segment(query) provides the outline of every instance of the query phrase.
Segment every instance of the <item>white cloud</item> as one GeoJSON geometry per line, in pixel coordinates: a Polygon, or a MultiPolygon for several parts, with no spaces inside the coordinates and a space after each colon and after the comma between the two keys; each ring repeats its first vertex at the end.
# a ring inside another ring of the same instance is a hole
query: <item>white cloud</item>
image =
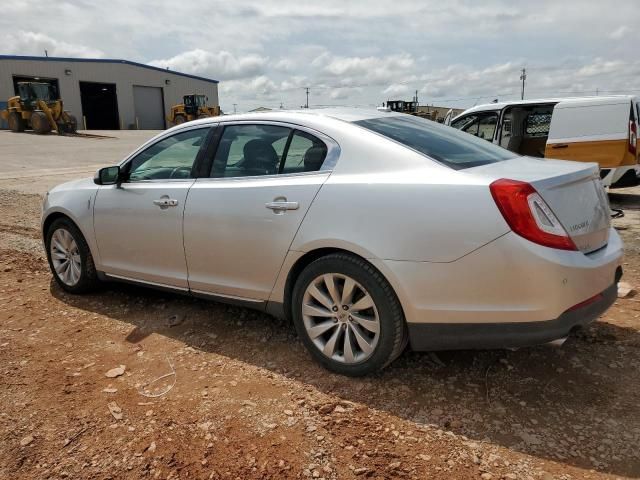
{"type": "Polygon", "coordinates": [[[273,65],[274,70],[280,71],[283,72],[290,72],[294,70],[295,68],[295,63],[289,58],[283,58],[279,60],[273,65]]]}
{"type": "Polygon", "coordinates": [[[345,78],[350,80],[357,79],[361,83],[373,83],[384,82],[391,79],[410,74],[415,66],[414,58],[410,54],[404,53],[380,57],[371,56],[367,57],[347,57],[337,56],[332,58],[326,55],[322,55],[323,69],[324,72],[335,77],[345,78]]]}
{"type": "Polygon", "coordinates": [[[609,38],[616,40],[619,40],[626,36],[627,34],[631,32],[631,30],[628,26],[624,25],[622,25],[615,30],[609,34],[609,38]]]}
{"type": "Polygon", "coordinates": [[[87,47],[83,45],[64,42],[56,39],[44,34],[31,31],[18,31],[14,33],[6,33],[0,36],[0,45],[2,45],[3,53],[11,54],[44,56],[46,49],[48,56],[99,58],[105,56],[101,50],[87,47]]]}
{"type": "Polygon", "coordinates": [[[311,87],[311,104],[345,103],[363,105],[379,104],[391,95],[408,100],[418,88],[421,103],[446,101],[454,106],[469,106],[476,102],[520,95],[520,68],[527,66],[527,96],[561,95],[565,92],[625,91],[640,90],[637,42],[628,41],[633,35],[633,25],[627,19],[637,18],[638,0],[617,0],[615,8],[603,8],[599,2],[543,0],[534,3],[493,0],[472,3],[467,0],[394,0],[391,11],[388,0],[302,2],[294,0],[244,0],[240,2],[209,2],[181,0],[178,9],[174,0],[90,2],[86,0],[24,0],[4,2],[0,23],[1,53],[42,55],[47,48],[49,55],[124,58],[221,80],[220,98],[224,110],[237,102],[239,111],[261,106],[299,106],[305,102],[304,87],[311,87]],[[33,13],[46,11],[46,21],[33,13]]]}
{"type": "Polygon", "coordinates": [[[382,91],[382,94],[387,95],[396,95],[403,94],[409,91],[409,87],[407,85],[403,84],[392,84],[382,91]]]}
{"type": "Polygon", "coordinates": [[[248,78],[262,73],[268,62],[268,57],[252,54],[237,56],[225,50],[213,52],[199,48],[181,53],[171,58],[159,60],[151,60],[149,64],[163,68],[169,67],[171,70],[202,75],[221,80],[248,78]]]}

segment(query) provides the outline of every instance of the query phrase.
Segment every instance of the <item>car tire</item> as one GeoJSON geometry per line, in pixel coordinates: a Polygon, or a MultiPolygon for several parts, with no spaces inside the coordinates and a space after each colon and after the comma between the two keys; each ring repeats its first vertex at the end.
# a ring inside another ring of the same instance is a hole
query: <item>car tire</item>
{"type": "Polygon", "coordinates": [[[91,252],[84,237],[76,225],[69,218],[58,218],[52,222],[46,233],[45,242],[47,257],[51,270],[56,281],[62,289],[70,293],[77,294],[87,293],[93,290],[100,284],[91,252]]]}
{"type": "Polygon", "coordinates": [[[296,279],[292,294],[292,318],[298,335],[315,360],[331,371],[344,375],[357,377],[370,374],[382,369],[398,357],[407,345],[407,329],[401,305],[390,284],[373,266],[361,258],[347,254],[337,253],[319,258],[308,265],[296,279]],[[344,299],[347,291],[351,292],[350,298],[344,299]],[[334,296],[340,297],[338,302],[333,302],[334,296]],[[366,307],[371,304],[371,308],[363,309],[358,305],[366,307]],[[329,316],[329,307],[335,315],[329,316]],[[336,333],[341,328],[343,333],[336,333]]]}

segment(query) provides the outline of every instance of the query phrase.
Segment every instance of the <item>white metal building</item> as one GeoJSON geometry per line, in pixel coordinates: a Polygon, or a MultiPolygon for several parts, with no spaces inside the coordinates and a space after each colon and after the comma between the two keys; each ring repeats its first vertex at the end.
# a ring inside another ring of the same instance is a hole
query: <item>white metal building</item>
{"type": "Polygon", "coordinates": [[[218,106],[218,81],[124,60],[0,55],[0,109],[4,109],[8,98],[17,94],[17,83],[21,81],[38,81],[51,83],[58,91],[66,109],[78,118],[78,128],[97,129],[163,129],[169,126],[166,118],[172,105],[182,102],[183,95],[196,93],[206,95],[210,106],[218,106]]]}

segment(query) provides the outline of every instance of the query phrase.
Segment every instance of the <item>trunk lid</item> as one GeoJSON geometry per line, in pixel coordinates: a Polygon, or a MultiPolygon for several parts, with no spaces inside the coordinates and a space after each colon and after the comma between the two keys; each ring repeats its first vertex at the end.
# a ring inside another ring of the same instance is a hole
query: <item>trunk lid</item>
{"type": "Polygon", "coordinates": [[[587,253],[600,249],[607,244],[610,225],[610,212],[608,198],[600,180],[598,164],[549,160],[526,157],[519,157],[509,160],[467,169],[465,173],[480,175],[493,181],[502,178],[523,181],[532,185],[552,210],[580,251],[587,253]]]}

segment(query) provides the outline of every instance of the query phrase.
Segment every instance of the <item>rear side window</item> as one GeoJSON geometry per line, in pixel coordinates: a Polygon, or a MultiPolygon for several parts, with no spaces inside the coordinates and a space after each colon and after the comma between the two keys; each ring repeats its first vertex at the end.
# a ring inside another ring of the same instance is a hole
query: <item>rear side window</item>
{"type": "Polygon", "coordinates": [[[311,172],[321,170],[328,153],[328,147],[322,140],[308,133],[282,126],[263,124],[243,124],[225,126],[213,161],[210,177],[241,177],[311,172]]]}
{"type": "Polygon", "coordinates": [[[327,147],[321,140],[305,132],[299,131],[295,131],[286,154],[286,158],[281,173],[286,174],[293,173],[308,172],[320,170],[327,154],[327,147]]]}
{"type": "Polygon", "coordinates": [[[454,128],[444,126],[434,122],[408,115],[402,115],[363,120],[353,122],[356,124],[393,140],[432,158],[445,165],[457,170],[493,163],[515,158],[517,155],[482,139],[462,132],[454,128]]]}
{"type": "Polygon", "coordinates": [[[279,126],[254,124],[234,125],[225,127],[212,166],[211,177],[238,177],[272,175],[278,173],[280,164],[291,129],[279,126]]]}

